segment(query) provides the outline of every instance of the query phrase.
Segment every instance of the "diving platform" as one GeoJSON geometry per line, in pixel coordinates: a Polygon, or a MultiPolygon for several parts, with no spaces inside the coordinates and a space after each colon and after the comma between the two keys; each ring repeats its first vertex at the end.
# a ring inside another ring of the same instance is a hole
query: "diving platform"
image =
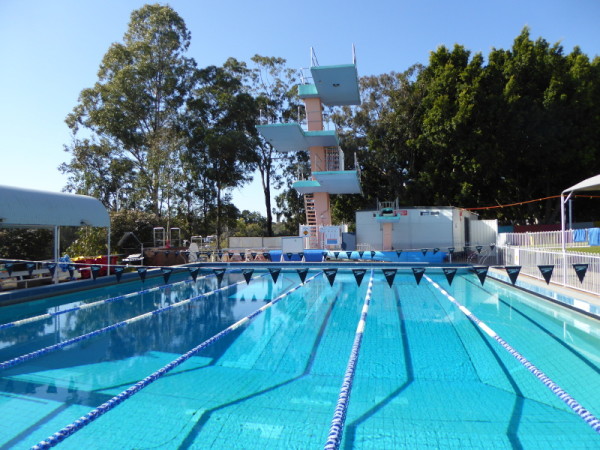
{"type": "Polygon", "coordinates": [[[358,85],[358,76],[355,64],[348,64],[344,65],[322,66],[314,66],[310,68],[311,73],[314,84],[305,84],[299,85],[299,97],[303,99],[312,98],[319,98],[324,105],[331,106],[337,106],[358,105],[361,103],[358,85]]]}
{"type": "Polygon", "coordinates": [[[292,186],[295,189],[301,194],[307,194],[319,192],[325,192],[331,194],[362,194],[359,172],[356,170],[344,170],[342,171],[325,171],[312,173],[314,180],[303,180],[294,182],[292,186]]]}
{"type": "Polygon", "coordinates": [[[298,123],[285,123],[281,124],[256,125],[256,129],[278,152],[308,151],[310,147],[335,147],[339,146],[339,140],[335,130],[326,130],[304,131],[298,123]]]}

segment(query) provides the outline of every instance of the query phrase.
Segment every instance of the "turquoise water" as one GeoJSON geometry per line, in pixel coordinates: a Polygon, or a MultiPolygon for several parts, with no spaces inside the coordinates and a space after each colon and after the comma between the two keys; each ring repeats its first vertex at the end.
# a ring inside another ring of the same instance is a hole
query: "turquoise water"
{"type": "MultiPolygon", "coordinates": [[[[328,433],[366,292],[369,272],[359,288],[350,271],[340,270],[332,286],[322,274],[243,326],[201,352],[61,443],[59,448],[192,448],[289,449],[323,448],[328,433]]],[[[600,436],[499,345],[476,327],[425,278],[418,287],[412,274],[398,273],[391,289],[380,270],[375,269],[373,291],[343,436],[342,448],[380,449],[397,448],[599,448],[600,436]]],[[[283,272],[274,286],[269,275],[256,271],[249,285],[242,283],[229,290],[161,313],[4,370],[0,371],[0,415],[0,442],[7,448],[29,448],[284,292],[301,282],[294,270],[283,272]]],[[[596,416],[600,416],[600,328],[597,321],[527,295],[488,279],[482,288],[474,274],[459,274],[450,287],[442,273],[426,273],[596,416]]],[[[174,285],[168,289],[65,314],[26,325],[0,330],[0,360],[3,361],[218,288],[214,277],[174,285]]],[[[142,287],[130,282],[99,292],[90,291],[18,307],[0,308],[0,323],[113,297],[142,287]]],[[[244,280],[239,272],[225,276],[222,286],[244,280]]],[[[321,272],[312,268],[308,277],[321,272]]]]}

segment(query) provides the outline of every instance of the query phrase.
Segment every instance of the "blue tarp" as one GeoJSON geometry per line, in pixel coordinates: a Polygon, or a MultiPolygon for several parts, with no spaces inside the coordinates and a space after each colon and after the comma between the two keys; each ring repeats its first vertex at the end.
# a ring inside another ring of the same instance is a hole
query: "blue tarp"
{"type": "Polygon", "coordinates": [[[586,242],[587,238],[586,237],[586,229],[576,229],[574,230],[573,231],[573,242],[586,242]]]}
{"type": "Polygon", "coordinates": [[[589,241],[588,241],[590,246],[600,246],[600,228],[590,228],[588,231],[588,237],[589,241]]]}

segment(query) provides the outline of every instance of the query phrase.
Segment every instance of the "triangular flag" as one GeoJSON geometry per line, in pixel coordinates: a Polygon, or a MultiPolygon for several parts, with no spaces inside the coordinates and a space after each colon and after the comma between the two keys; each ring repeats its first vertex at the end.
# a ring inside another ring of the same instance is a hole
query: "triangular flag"
{"type": "Polygon", "coordinates": [[[164,252],[165,256],[169,257],[167,256],[171,253],[169,252],[171,251],[167,250],[165,251],[164,252]]]}
{"type": "Polygon", "coordinates": [[[399,259],[401,255],[403,250],[396,250],[396,252],[398,259],[399,259]]]}
{"type": "Polygon", "coordinates": [[[196,252],[195,251],[197,260],[200,259],[201,252],[196,252]]]}
{"type": "Polygon", "coordinates": [[[163,275],[164,283],[167,284],[169,280],[171,274],[173,270],[172,268],[168,268],[162,267],[161,270],[163,275]]]}
{"type": "MultiPolygon", "coordinates": [[[[46,267],[49,271],[51,275],[51,277],[53,277],[56,269],[56,263],[46,263],[46,267]]],[[[10,271],[9,274],[11,273],[10,271]]]]}
{"type": "Polygon", "coordinates": [[[433,249],[433,253],[434,255],[438,252],[439,252],[440,249],[436,247],[436,248],[433,249]]]}
{"type": "Polygon", "coordinates": [[[353,269],[352,271],[353,273],[358,286],[360,286],[365,274],[366,274],[366,269],[353,269]]]}
{"type": "Polygon", "coordinates": [[[360,251],[358,252],[359,258],[362,258],[364,254],[364,251],[360,251]]]}
{"type": "Polygon", "coordinates": [[[125,267],[121,266],[115,266],[114,269],[115,275],[118,283],[119,282],[120,282],[122,275],[124,271],[125,267]]]}
{"type": "Polygon", "coordinates": [[[301,262],[304,258],[304,252],[299,252],[298,255],[300,259],[301,262]]]}
{"type": "Polygon", "coordinates": [[[239,254],[242,261],[245,261],[245,252],[240,252],[239,254]]]}
{"type": "Polygon", "coordinates": [[[29,262],[27,263],[26,264],[26,269],[28,270],[29,276],[31,276],[33,272],[35,267],[35,263],[29,262]]]}
{"type": "Polygon", "coordinates": [[[397,269],[383,269],[383,272],[385,277],[387,281],[389,286],[392,287],[397,271],[397,269]]]}
{"type": "Polygon", "coordinates": [[[256,254],[258,253],[254,252],[249,253],[251,254],[251,259],[254,260],[255,260],[256,256],[258,255],[256,254]]]}
{"type": "Polygon", "coordinates": [[[421,250],[422,254],[425,256],[427,253],[428,249],[424,248],[422,249],[421,250]]]}
{"type": "Polygon", "coordinates": [[[352,252],[350,251],[346,251],[347,258],[350,259],[351,259],[352,252]]]}
{"type": "Polygon", "coordinates": [[[554,265],[538,265],[538,267],[543,277],[547,284],[549,284],[551,278],[553,273],[554,265]]]}
{"type": "Polygon", "coordinates": [[[376,253],[375,251],[371,251],[370,253],[372,260],[376,254],[376,253]]]}
{"type": "Polygon", "coordinates": [[[478,245],[475,247],[478,253],[482,253],[481,252],[483,248],[483,247],[484,246],[478,245]]]}
{"type": "Polygon", "coordinates": [[[337,268],[331,268],[329,269],[324,269],[323,271],[328,280],[330,284],[330,286],[333,286],[333,283],[335,279],[337,272],[337,268]]]}
{"type": "Polygon", "coordinates": [[[182,253],[186,258],[189,257],[190,252],[186,250],[187,251],[183,251],[182,253]]]}
{"type": "Polygon", "coordinates": [[[336,259],[338,259],[338,257],[340,253],[339,251],[337,251],[333,252],[333,253],[336,259]]]}
{"type": "MultiPolygon", "coordinates": [[[[139,275],[143,283],[145,280],[146,275],[147,271],[147,268],[143,267],[139,267],[141,268],[137,268],[138,275],[139,275]]],[[[93,271],[93,265],[92,267],[92,273],[93,271]]]]}
{"type": "Polygon", "coordinates": [[[101,269],[100,265],[91,265],[91,273],[94,280],[96,280],[99,274],[100,269],[101,269]]]}
{"type": "Polygon", "coordinates": [[[270,253],[267,252],[263,252],[263,258],[264,256],[265,260],[270,261],[271,259],[270,253]]]}
{"type": "Polygon", "coordinates": [[[576,272],[578,278],[581,283],[582,283],[589,266],[589,264],[573,264],[573,267],[576,272]]]}
{"type": "Polygon", "coordinates": [[[468,246],[464,246],[463,249],[464,252],[468,252],[468,251],[470,247],[468,246]]]}
{"type": "Polygon", "coordinates": [[[75,266],[73,264],[69,264],[67,268],[68,268],[70,278],[73,278],[75,269],[75,266]]]}
{"type": "MultiPolygon", "coordinates": [[[[14,264],[13,262],[7,262],[3,265],[5,265],[5,269],[7,270],[9,277],[12,275],[14,264]]],[[[55,270],[51,270],[52,276],[54,271],[55,270]]],[[[49,265],[50,264],[46,264],[47,268],[49,265]]]]}
{"type": "Polygon", "coordinates": [[[221,283],[226,269],[213,269],[213,272],[217,279],[219,287],[221,283]]]}
{"type": "Polygon", "coordinates": [[[228,259],[231,260],[234,254],[233,252],[228,252],[228,259]]]}
{"type": "Polygon", "coordinates": [[[269,271],[272,277],[274,285],[275,283],[276,285],[280,272],[281,272],[281,268],[269,268],[269,271]]]}
{"type": "Polygon", "coordinates": [[[490,244],[490,248],[492,252],[494,250],[496,245],[494,244],[490,244]]]}
{"type": "Polygon", "coordinates": [[[254,269],[244,269],[242,272],[247,284],[249,284],[250,281],[253,273],[254,271],[254,269]]]}
{"type": "Polygon", "coordinates": [[[291,261],[292,259],[293,253],[291,252],[287,252],[286,255],[288,259],[288,261],[291,261]]]}
{"type": "Polygon", "coordinates": [[[449,247],[448,250],[449,253],[452,254],[455,252],[455,247],[449,247]]]}
{"type": "Polygon", "coordinates": [[[221,260],[223,255],[223,253],[224,252],[220,251],[216,254],[218,255],[218,259],[221,260]]]}
{"type": "Polygon", "coordinates": [[[417,283],[418,286],[424,274],[426,269],[424,268],[412,268],[413,274],[417,283]]]}
{"type": "Polygon", "coordinates": [[[297,272],[300,278],[302,284],[305,280],[309,269],[307,268],[303,268],[305,269],[297,269],[297,272]]]}
{"type": "Polygon", "coordinates": [[[177,250],[174,252],[175,256],[179,256],[180,252],[180,251],[177,250]]]}
{"type": "Polygon", "coordinates": [[[485,267],[484,266],[480,267],[474,267],[473,269],[480,281],[482,286],[483,286],[484,283],[488,272],[489,267],[485,267]]]}
{"type": "Polygon", "coordinates": [[[199,267],[189,267],[188,269],[192,278],[194,282],[196,282],[199,271],[199,267]]]}
{"type": "Polygon", "coordinates": [[[449,284],[450,285],[451,285],[457,270],[456,268],[443,268],[443,272],[445,275],[449,284]]]}
{"type": "Polygon", "coordinates": [[[322,252],[322,260],[324,261],[326,258],[328,254],[328,252],[324,252],[326,251],[322,252]]]}
{"type": "Polygon", "coordinates": [[[506,266],[505,269],[510,279],[512,284],[515,285],[516,282],[520,271],[521,270],[521,266],[506,266]]]}

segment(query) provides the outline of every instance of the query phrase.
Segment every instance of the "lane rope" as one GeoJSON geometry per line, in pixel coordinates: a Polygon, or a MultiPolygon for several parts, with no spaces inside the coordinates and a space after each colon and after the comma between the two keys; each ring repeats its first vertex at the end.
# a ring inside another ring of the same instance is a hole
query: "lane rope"
{"type": "Polygon", "coordinates": [[[461,304],[450,294],[428,276],[424,275],[425,278],[466,315],[466,316],[489,336],[496,341],[510,354],[549,389],[572,410],[578,415],[596,432],[600,434],[600,420],[584,407],[553,381],[542,371],[534,365],[503,339],[494,331],[472,313],[471,311],[461,304]]]}
{"type": "MultiPolygon", "coordinates": [[[[234,286],[247,283],[244,279],[239,282],[211,291],[202,294],[146,313],[134,317],[76,337],[67,340],[14,358],[0,363],[0,371],[33,359],[37,358],[51,352],[59,350],[65,347],[110,331],[152,316],[171,309],[185,305],[189,303],[214,294],[220,291],[224,291],[234,286]]],[[[256,279],[266,276],[268,274],[263,274],[253,278],[256,279]]]]}
{"type": "Polygon", "coordinates": [[[69,436],[78,431],[138,392],[166,374],[202,350],[216,342],[231,332],[235,330],[251,320],[284,298],[313,280],[324,272],[319,272],[298,285],[292,289],[282,294],[270,302],[205,341],[150,375],[91,411],[74,422],[55,433],[53,435],[33,446],[32,450],[48,449],[56,445],[61,442],[69,436]]]}
{"type": "Polygon", "coordinates": [[[365,328],[367,316],[372,294],[374,275],[372,268],[368,285],[359,322],[358,323],[352,348],[335,410],[326,443],[324,447],[327,450],[338,450],[341,443],[346,418],[355,372],[365,328]]]}

